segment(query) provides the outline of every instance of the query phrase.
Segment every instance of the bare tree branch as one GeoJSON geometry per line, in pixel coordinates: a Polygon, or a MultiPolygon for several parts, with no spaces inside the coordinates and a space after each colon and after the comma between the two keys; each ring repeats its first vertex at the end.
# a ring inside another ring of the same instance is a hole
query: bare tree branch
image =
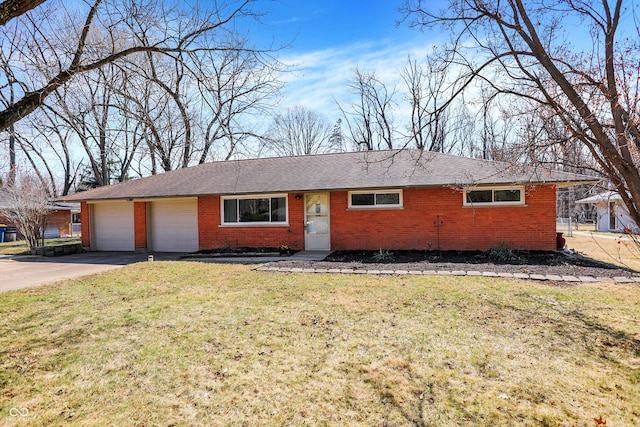
{"type": "MultiPolygon", "coordinates": [[[[559,164],[579,164],[584,153],[589,153],[601,172],[616,187],[635,222],[640,223],[640,122],[638,116],[640,105],[638,82],[640,61],[637,26],[632,25],[631,36],[620,38],[621,20],[633,6],[621,1],[557,0],[546,2],[463,0],[450,0],[446,8],[437,10],[425,0],[407,0],[402,9],[409,25],[420,27],[442,26],[454,35],[449,50],[454,59],[444,65],[465,69],[464,76],[449,101],[461,96],[476,82],[492,89],[496,96],[506,97],[516,106],[533,117],[542,112],[547,123],[536,124],[552,145],[531,142],[531,147],[558,147],[559,164]],[[577,38],[576,28],[564,29],[562,24],[574,21],[581,22],[580,29],[592,42],[592,46],[585,49],[572,45],[569,36],[577,38]],[[583,148],[572,147],[579,142],[583,148]],[[568,156],[581,156],[572,160],[568,156]]],[[[539,159],[545,159],[545,153],[537,153],[539,159]]],[[[586,169],[594,169],[588,164],[583,164],[586,169]]],[[[511,112],[517,115],[516,107],[511,112]]]]}
{"type": "Polygon", "coordinates": [[[12,19],[18,17],[35,8],[47,0],[4,0],[0,5],[0,25],[4,26],[12,19]]]}
{"type": "MultiPolygon", "coordinates": [[[[106,65],[141,52],[157,53],[171,56],[203,49],[212,50],[233,50],[235,46],[203,46],[195,44],[200,37],[221,27],[238,17],[250,14],[248,7],[253,0],[245,0],[235,7],[228,11],[220,8],[206,16],[191,20],[191,29],[187,28],[182,34],[176,35],[169,34],[154,41],[148,40],[144,44],[136,34],[127,34],[127,40],[134,45],[114,50],[101,56],[96,49],[92,49],[91,55],[87,55],[89,39],[92,34],[100,31],[95,19],[101,12],[102,0],[96,0],[90,8],[86,15],[85,22],[77,38],[75,51],[68,66],[61,66],[62,62],[58,61],[60,70],[39,87],[25,92],[23,96],[0,112],[0,130],[4,130],[41,106],[49,95],[59,88],[66,84],[77,75],[101,68],[106,65]]],[[[102,13],[107,16],[114,15],[113,19],[117,19],[118,13],[122,15],[123,11],[113,10],[106,10],[102,13]]],[[[160,16],[159,18],[170,20],[172,16],[160,16]]],[[[147,15],[153,11],[146,10],[147,15]]]]}

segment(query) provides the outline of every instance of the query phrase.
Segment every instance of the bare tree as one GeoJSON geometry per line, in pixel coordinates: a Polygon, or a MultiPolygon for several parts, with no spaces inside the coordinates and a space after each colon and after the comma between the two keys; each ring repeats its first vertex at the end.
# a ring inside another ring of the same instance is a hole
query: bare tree
{"type": "Polygon", "coordinates": [[[0,112],[0,131],[6,129],[41,106],[48,96],[80,74],[101,68],[110,63],[116,63],[133,54],[144,52],[152,52],[170,56],[203,49],[226,50],[233,46],[206,45],[202,43],[204,35],[223,29],[235,20],[252,15],[249,6],[254,0],[244,0],[234,3],[213,3],[213,9],[208,11],[195,10],[188,14],[184,14],[184,6],[166,7],[166,2],[117,0],[94,0],[83,13],[65,9],[63,1],[50,8],[38,8],[39,15],[35,17],[28,13],[14,19],[2,29],[1,38],[11,38],[14,33],[21,33],[23,38],[18,45],[23,49],[21,61],[11,64],[12,68],[28,66],[23,59],[33,57],[44,58],[49,67],[44,77],[27,86],[17,99],[0,112]],[[70,38],[59,39],[54,30],[62,30],[70,19],[71,24],[69,28],[70,38]],[[73,49],[67,50],[67,40],[75,40],[73,49]],[[147,39],[139,37],[142,32],[147,39]]]}
{"type": "Polygon", "coordinates": [[[40,234],[40,230],[45,228],[48,211],[48,207],[49,195],[46,188],[38,178],[29,175],[25,175],[18,178],[15,186],[7,187],[2,189],[4,200],[7,207],[0,209],[0,215],[11,219],[13,223],[18,230],[25,238],[30,249],[37,247],[40,234]]]}
{"type": "Polygon", "coordinates": [[[450,0],[447,8],[437,10],[422,0],[407,0],[403,9],[411,25],[423,27],[443,25],[452,31],[453,39],[450,48],[453,56],[450,63],[466,68],[465,75],[460,79],[454,96],[464,93],[474,82],[481,82],[491,88],[498,95],[527,100],[532,110],[543,106],[561,123],[571,137],[585,146],[606,178],[611,181],[621,196],[633,219],[640,224],[640,96],[638,84],[640,76],[640,45],[637,25],[623,26],[622,19],[635,18],[633,6],[618,0],[614,2],[571,1],[533,2],[514,0],[495,2],[476,0],[450,0]],[[570,40],[590,41],[584,50],[571,44],[570,40]],[[581,25],[565,29],[562,24],[579,21],[581,25]]]}
{"type": "Polygon", "coordinates": [[[345,151],[344,141],[344,137],[342,129],[342,119],[339,118],[335,123],[332,129],[331,134],[329,138],[329,141],[331,145],[337,152],[341,152],[345,151]]]}
{"type": "Polygon", "coordinates": [[[547,108],[541,107],[532,112],[528,110],[528,114],[520,116],[520,131],[517,136],[517,142],[512,143],[512,151],[521,153],[520,160],[527,163],[542,164],[547,164],[560,169],[573,172],[588,173],[594,175],[599,175],[599,168],[587,147],[578,140],[574,138],[569,130],[553,111],[547,108]]]}
{"type": "Polygon", "coordinates": [[[449,108],[440,108],[440,105],[446,101],[447,90],[451,83],[448,78],[447,68],[442,68],[433,57],[427,57],[425,65],[419,65],[416,59],[407,58],[407,65],[402,69],[400,74],[407,88],[407,99],[411,106],[411,114],[409,128],[409,141],[417,148],[429,151],[448,152],[447,145],[447,134],[449,130],[449,108]]]}
{"type": "Polygon", "coordinates": [[[348,110],[341,105],[337,104],[346,124],[348,132],[348,136],[356,150],[374,150],[372,112],[369,105],[365,101],[363,96],[359,96],[359,102],[354,102],[348,110]]]}
{"type": "Polygon", "coordinates": [[[389,90],[384,83],[373,74],[356,69],[348,86],[356,99],[350,105],[348,109],[338,106],[347,125],[352,142],[358,149],[372,150],[377,149],[390,149],[394,148],[395,130],[392,119],[392,113],[394,105],[393,97],[396,89],[389,90]]]}
{"type": "MultiPolygon", "coordinates": [[[[4,78],[1,82],[0,91],[0,102],[3,107],[8,107],[14,103],[17,95],[15,95],[23,90],[23,86],[20,80],[9,65],[11,61],[15,60],[18,55],[15,45],[17,36],[10,39],[0,39],[0,70],[4,78]]],[[[8,186],[14,186],[17,170],[16,145],[16,140],[17,132],[16,127],[13,123],[6,130],[7,143],[9,155],[9,169],[6,180],[8,186]]]]}
{"type": "MultiPolygon", "coordinates": [[[[118,181],[124,181],[128,176],[129,171],[134,171],[139,177],[158,173],[158,164],[165,171],[172,169],[177,157],[172,147],[176,145],[180,138],[174,136],[175,122],[175,109],[171,108],[171,97],[166,91],[144,76],[138,73],[140,64],[136,64],[132,67],[121,67],[123,81],[110,83],[114,90],[117,101],[115,105],[121,118],[124,128],[124,142],[121,151],[117,153],[119,166],[118,181]]],[[[141,63],[144,63],[146,57],[142,56],[141,63]]],[[[180,123],[179,116],[176,123],[180,123]]]]}
{"type": "Polygon", "coordinates": [[[287,110],[286,113],[276,115],[272,124],[268,132],[268,143],[270,149],[280,156],[296,156],[325,153],[337,150],[331,145],[332,127],[320,116],[310,109],[301,106],[297,106],[287,110]]]}
{"type": "MultiPolygon", "coordinates": [[[[248,48],[224,51],[209,51],[190,59],[193,63],[191,69],[198,86],[200,111],[199,123],[202,128],[203,145],[193,148],[199,152],[199,164],[204,163],[210,158],[228,160],[248,141],[263,139],[261,133],[255,130],[251,123],[266,115],[271,115],[271,109],[274,98],[281,88],[281,84],[277,76],[282,67],[281,63],[248,48]]],[[[247,40],[239,39],[229,43],[238,46],[247,46],[247,40]]]]}
{"type": "MultiPolygon", "coordinates": [[[[473,135],[472,155],[486,160],[494,160],[515,163],[532,163],[523,155],[522,147],[527,145],[518,139],[523,136],[519,134],[518,130],[528,115],[521,115],[517,114],[513,105],[502,106],[492,92],[482,87],[478,96],[479,108],[473,119],[475,123],[473,135]]],[[[528,153],[531,150],[523,150],[528,153]]]]}
{"type": "Polygon", "coordinates": [[[27,120],[10,125],[1,135],[9,148],[9,182],[18,163],[30,164],[34,175],[49,186],[53,195],[65,194],[72,188],[88,188],[127,180],[132,174],[141,176],[183,167],[212,158],[229,159],[238,149],[261,137],[253,128],[256,122],[252,117],[270,115],[270,101],[281,87],[277,77],[282,66],[271,56],[271,49],[257,49],[238,34],[234,20],[259,16],[249,8],[254,0],[228,0],[217,3],[208,11],[187,8],[179,3],[169,7],[167,1],[104,0],[84,3],[88,10],[66,8],[62,0],[54,0],[9,23],[2,31],[0,55],[0,97],[7,113],[33,93],[43,95],[27,120]],[[77,45],[69,47],[69,39],[78,41],[77,45]]]}
{"type": "Polygon", "coordinates": [[[477,131],[478,125],[476,117],[463,101],[454,108],[449,108],[449,115],[447,120],[448,126],[448,139],[454,142],[449,153],[461,156],[476,157],[474,150],[474,136],[477,131]]]}
{"type": "Polygon", "coordinates": [[[123,175],[117,171],[113,171],[114,161],[120,149],[119,143],[124,133],[121,116],[117,107],[116,91],[113,86],[123,81],[118,71],[112,64],[94,71],[85,73],[74,83],[55,92],[51,102],[47,104],[47,109],[51,114],[55,114],[58,120],[66,127],[73,130],[82,148],[87,166],[92,173],[91,181],[97,186],[107,185],[116,180],[113,174],[123,175]]]}
{"type": "Polygon", "coordinates": [[[156,133],[155,137],[147,140],[147,144],[152,144],[150,152],[164,171],[168,171],[188,166],[193,153],[193,123],[195,114],[190,111],[189,105],[193,103],[193,96],[184,88],[189,86],[189,74],[183,57],[170,58],[146,52],[139,62],[133,61],[127,64],[127,71],[131,74],[128,78],[133,78],[147,90],[128,93],[130,88],[122,94],[131,98],[137,98],[137,104],[147,110],[145,117],[154,116],[150,123],[156,133]],[[144,82],[151,83],[146,87],[144,82]]]}
{"type": "Polygon", "coordinates": [[[73,129],[66,125],[59,118],[56,111],[52,111],[49,106],[45,106],[36,115],[32,115],[26,124],[31,128],[33,133],[30,138],[20,138],[19,141],[21,150],[28,159],[35,174],[44,169],[48,174],[50,191],[53,196],[61,196],[69,194],[75,183],[81,163],[72,156],[74,134],[73,129]],[[60,187],[54,171],[63,172],[62,181],[60,187]]]}

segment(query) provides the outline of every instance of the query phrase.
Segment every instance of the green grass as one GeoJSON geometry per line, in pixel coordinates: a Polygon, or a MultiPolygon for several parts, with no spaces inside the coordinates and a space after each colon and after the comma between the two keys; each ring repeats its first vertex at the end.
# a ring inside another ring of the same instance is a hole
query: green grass
{"type": "Polygon", "coordinates": [[[612,426],[640,425],[640,290],[637,285],[587,284],[563,288],[539,282],[460,277],[405,277],[267,273],[254,272],[245,266],[156,262],[132,265],[116,271],[80,280],[0,294],[0,425],[229,426],[335,425],[372,426],[565,426],[592,426],[600,415],[612,426]],[[11,408],[28,408],[30,414],[20,421],[8,413],[11,408]]]}
{"type": "MultiPolygon", "coordinates": [[[[0,243],[0,255],[16,255],[29,253],[28,246],[25,240],[19,240],[12,242],[6,242],[0,243]]],[[[45,239],[45,246],[49,246],[80,243],[81,241],[79,237],[73,237],[69,238],[63,238],[45,239]]]]}
{"type": "Polygon", "coordinates": [[[22,240],[18,240],[13,242],[6,242],[0,243],[0,255],[16,255],[25,253],[28,251],[28,247],[26,241],[22,240]]]}

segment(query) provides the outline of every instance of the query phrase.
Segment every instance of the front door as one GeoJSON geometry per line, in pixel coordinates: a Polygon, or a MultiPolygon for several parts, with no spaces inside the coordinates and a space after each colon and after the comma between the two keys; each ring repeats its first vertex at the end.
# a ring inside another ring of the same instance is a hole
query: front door
{"type": "Polygon", "coordinates": [[[329,193],[310,193],[305,195],[305,250],[330,250],[331,246],[330,241],[329,195],[329,193]]]}

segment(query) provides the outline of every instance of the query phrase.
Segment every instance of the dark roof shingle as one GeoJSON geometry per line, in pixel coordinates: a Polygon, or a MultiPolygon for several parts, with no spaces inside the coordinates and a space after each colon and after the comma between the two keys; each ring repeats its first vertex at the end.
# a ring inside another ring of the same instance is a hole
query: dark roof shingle
{"type": "Polygon", "coordinates": [[[206,195],[227,195],[269,193],[387,188],[427,187],[546,183],[565,185],[594,181],[592,177],[559,171],[548,171],[544,169],[516,166],[506,163],[467,158],[412,149],[357,152],[290,157],[264,158],[207,163],[70,195],[60,199],[66,201],[84,201],[135,198],[151,198],[206,195]]]}

